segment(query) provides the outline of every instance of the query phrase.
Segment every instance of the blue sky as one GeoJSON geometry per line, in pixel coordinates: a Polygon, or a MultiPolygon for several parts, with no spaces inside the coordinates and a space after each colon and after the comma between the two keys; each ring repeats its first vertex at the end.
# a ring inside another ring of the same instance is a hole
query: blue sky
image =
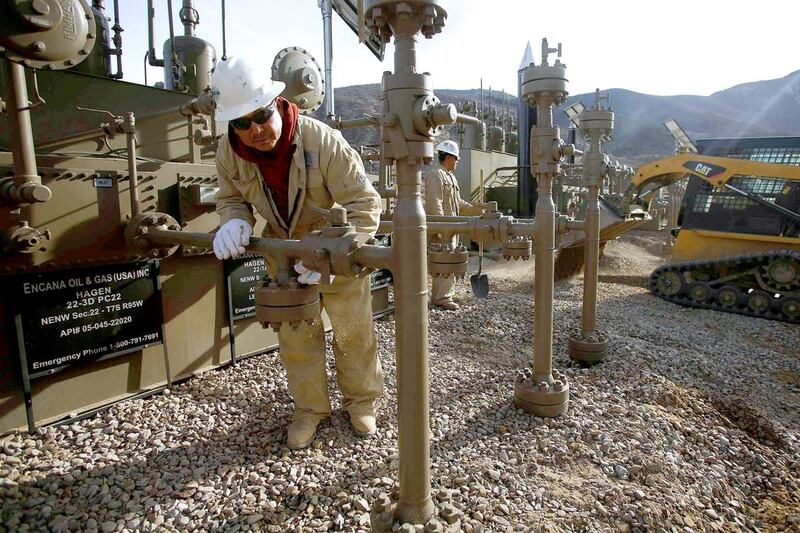
{"type": "MultiPolygon", "coordinates": [[[[563,44],[563,61],[568,67],[571,94],[618,87],[651,94],[709,94],[739,83],[781,77],[800,68],[798,25],[800,5],[796,0],[603,0],[574,0],[570,2],[533,0],[451,0],[445,3],[449,16],[443,32],[430,40],[422,39],[418,49],[419,70],[432,72],[435,87],[457,89],[477,88],[483,77],[484,87],[516,93],[516,75],[527,41],[531,42],[535,61],[539,63],[541,37],[563,44]]],[[[277,51],[287,46],[298,46],[309,50],[323,66],[322,22],[316,0],[227,0],[227,54],[245,56],[270,66],[277,51]]],[[[334,87],[379,82],[382,71],[392,69],[390,45],[384,63],[379,62],[335,15],[334,28],[334,87]]],[[[120,0],[124,45],[124,68],[127,81],[144,82],[143,57],[147,49],[146,0],[120,0]]],[[[219,0],[194,0],[201,16],[197,35],[213,43],[221,57],[222,47],[219,0]]],[[[168,35],[166,0],[156,0],[156,48],[159,54],[168,35]]],[[[149,83],[163,78],[161,69],[149,67],[149,83]]],[[[173,0],[177,35],[183,32],[176,15],[182,0],[173,0]]],[[[106,1],[109,16],[113,3],[106,1]]]]}

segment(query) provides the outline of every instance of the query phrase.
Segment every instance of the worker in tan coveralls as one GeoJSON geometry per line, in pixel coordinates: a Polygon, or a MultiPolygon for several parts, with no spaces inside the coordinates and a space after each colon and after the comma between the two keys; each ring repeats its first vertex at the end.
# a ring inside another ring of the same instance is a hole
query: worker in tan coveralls
{"type": "MultiPolygon", "coordinates": [[[[438,167],[428,172],[425,177],[424,191],[425,210],[427,215],[445,215],[450,216],[463,215],[467,216],[481,214],[484,204],[467,202],[461,198],[457,179],[453,172],[458,165],[459,155],[459,147],[453,140],[444,140],[436,146],[439,163],[438,167]]],[[[454,290],[455,276],[448,277],[432,277],[431,304],[446,310],[456,310],[460,307],[452,298],[454,290]]],[[[458,236],[454,236],[450,244],[454,249],[458,244],[458,236]]],[[[440,239],[431,237],[430,242],[434,244],[442,244],[440,239]]]]}
{"type": "MultiPolygon", "coordinates": [[[[216,104],[216,120],[229,121],[227,134],[219,140],[216,159],[218,185],[217,210],[220,216],[220,227],[214,239],[214,252],[219,259],[236,258],[245,252],[256,221],[253,210],[266,220],[265,237],[298,239],[327,224],[327,218],[312,208],[330,209],[335,202],[346,209],[349,221],[358,231],[372,235],[377,230],[382,200],[366,177],[360,158],[338,132],[321,122],[299,114],[297,106],[278,96],[285,85],[259,75],[246,60],[230,58],[217,64],[211,82],[216,104]]],[[[332,323],[337,381],[354,430],[360,436],[376,433],[375,399],[383,393],[383,376],[377,356],[368,277],[357,279],[339,276],[328,286],[321,287],[322,304],[332,323]]],[[[327,384],[325,338],[322,319],[311,325],[303,324],[296,329],[282,326],[278,334],[281,360],[286,371],[289,391],[295,402],[294,418],[287,431],[287,446],[292,449],[304,448],[313,441],[318,423],[332,413],[327,384]]],[[[300,263],[295,266],[301,283],[318,284],[321,274],[308,270],[300,263]]]]}

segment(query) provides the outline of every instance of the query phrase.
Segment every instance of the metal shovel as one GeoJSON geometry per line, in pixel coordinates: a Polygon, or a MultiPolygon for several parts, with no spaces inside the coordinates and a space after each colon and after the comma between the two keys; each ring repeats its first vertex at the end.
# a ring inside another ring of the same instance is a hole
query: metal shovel
{"type": "MultiPolygon", "coordinates": [[[[478,272],[470,276],[471,287],[474,295],[480,299],[487,299],[489,292],[489,284],[487,275],[482,273],[483,247],[483,243],[479,243],[479,259],[478,272]]],[[[484,178],[483,169],[480,170],[480,199],[482,203],[484,200],[484,178]]]]}
{"type": "Polygon", "coordinates": [[[489,284],[487,275],[482,273],[483,246],[482,242],[479,246],[479,267],[477,273],[470,276],[471,287],[474,295],[480,299],[487,299],[489,292],[489,284]]]}

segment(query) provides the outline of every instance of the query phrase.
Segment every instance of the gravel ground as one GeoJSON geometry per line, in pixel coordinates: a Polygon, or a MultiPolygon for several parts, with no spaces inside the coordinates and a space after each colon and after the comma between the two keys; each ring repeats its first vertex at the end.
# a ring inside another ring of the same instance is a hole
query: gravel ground
{"type": "MultiPolygon", "coordinates": [[[[451,505],[461,513],[463,531],[800,531],[800,329],[795,325],[674,306],[648,294],[647,274],[661,262],[657,236],[639,231],[607,246],[601,270],[599,322],[613,343],[606,363],[587,369],[572,365],[565,353],[567,331],[579,323],[582,286],[579,277],[557,286],[554,363],[571,381],[571,401],[568,413],[556,419],[535,418],[515,410],[511,403],[514,374],[531,359],[533,311],[531,263],[486,262],[492,294],[485,302],[472,299],[468,282],[458,284],[459,312],[430,312],[430,337],[433,485],[437,506],[451,505]]],[[[284,428],[292,413],[280,362],[274,354],[253,358],[236,367],[213,371],[174,387],[170,393],[117,405],[90,419],[34,434],[11,434],[0,440],[0,529],[19,531],[62,530],[285,531],[368,530],[369,507],[379,494],[396,489],[397,471],[393,317],[376,322],[388,393],[380,400],[379,437],[358,440],[340,410],[324,423],[312,448],[291,454],[285,446],[284,428]]]]}

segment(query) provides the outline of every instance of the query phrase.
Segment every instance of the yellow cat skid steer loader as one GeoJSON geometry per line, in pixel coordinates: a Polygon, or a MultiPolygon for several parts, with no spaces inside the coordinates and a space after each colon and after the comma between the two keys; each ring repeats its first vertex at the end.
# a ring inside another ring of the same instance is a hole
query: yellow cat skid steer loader
{"type": "Polygon", "coordinates": [[[661,298],[685,306],[718,310],[800,324],[800,167],[740,159],[689,154],[678,154],[640,167],[623,199],[623,206],[647,204],[654,191],[688,176],[689,180],[680,211],[679,227],[672,231],[676,237],[670,263],[653,271],[650,281],[651,290],[661,298]]]}

